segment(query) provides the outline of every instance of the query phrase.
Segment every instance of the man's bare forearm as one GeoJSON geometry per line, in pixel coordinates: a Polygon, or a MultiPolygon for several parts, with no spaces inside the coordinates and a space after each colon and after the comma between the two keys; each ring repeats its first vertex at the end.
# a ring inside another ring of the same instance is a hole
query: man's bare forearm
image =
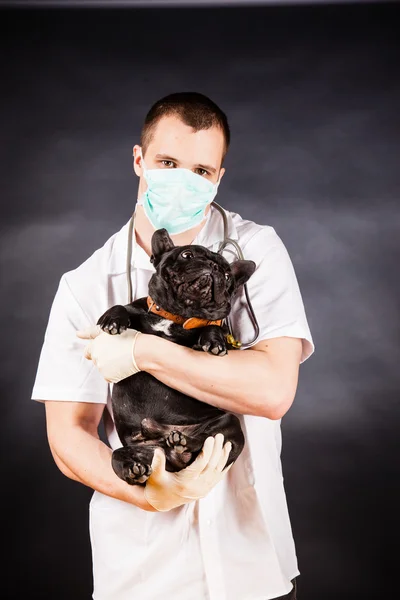
{"type": "Polygon", "coordinates": [[[137,339],[137,360],[139,368],[148,372],[167,385],[188,395],[224,410],[239,413],[273,418],[282,394],[279,374],[270,362],[266,353],[250,349],[242,351],[232,350],[226,355],[221,357],[187,348],[156,336],[142,335],[137,339]]]}
{"type": "Polygon", "coordinates": [[[147,501],[144,496],[144,487],[136,485],[130,485],[123,481],[117,476],[112,468],[111,461],[112,450],[99,439],[78,425],[67,427],[63,434],[58,433],[57,438],[48,441],[56,464],[66,476],[82,483],[91,488],[111,497],[133,504],[144,510],[151,511],[156,511],[147,501]]]}

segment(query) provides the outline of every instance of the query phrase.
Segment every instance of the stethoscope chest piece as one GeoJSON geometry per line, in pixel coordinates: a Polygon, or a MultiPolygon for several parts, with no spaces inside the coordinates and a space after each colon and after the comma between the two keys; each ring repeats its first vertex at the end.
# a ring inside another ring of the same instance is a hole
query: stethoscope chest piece
{"type": "Polygon", "coordinates": [[[232,334],[228,334],[225,336],[228,343],[235,348],[239,348],[243,345],[242,344],[239,340],[236,340],[232,334]]]}

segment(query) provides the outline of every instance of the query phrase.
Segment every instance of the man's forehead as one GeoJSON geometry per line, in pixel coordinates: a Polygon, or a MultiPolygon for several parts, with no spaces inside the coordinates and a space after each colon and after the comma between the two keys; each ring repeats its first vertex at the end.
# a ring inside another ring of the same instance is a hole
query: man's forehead
{"type": "Polygon", "coordinates": [[[207,129],[201,129],[195,132],[192,127],[188,126],[179,119],[175,117],[168,116],[161,119],[154,130],[148,149],[154,158],[159,155],[160,160],[176,159],[176,160],[196,163],[204,163],[215,168],[219,168],[224,148],[224,136],[222,131],[218,126],[213,126],[207,129]]]}

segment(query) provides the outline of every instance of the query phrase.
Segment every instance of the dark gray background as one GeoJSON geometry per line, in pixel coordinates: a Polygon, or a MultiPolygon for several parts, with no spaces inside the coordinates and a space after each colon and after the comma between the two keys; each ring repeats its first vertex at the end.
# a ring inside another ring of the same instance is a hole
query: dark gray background
{"type": "Polygon", "coordinates": [[[302,366],[296,402],[283,420],[283,467],[300,568],[300,600],[395,599],[399,552],[388,548],[398,537],[398,401],[400,385],[399,245],[399,109],[400,105],[398,19],[398,4],[367,4],[354,5],[136,10],[17,10],[0,14],[1,30],[1,283],[2,346],[1,351],[2,411],[2,460],[3,543],[10,565],[2,583],[2,597],[83,600],[91,597],[91,570],[87,510],[91,490],[64,477],[56,468],[47,445],[43,406],[29,400],[50,308],[61,274],[78,266],[128,220],[135,203],[138,182],[131,168],[131,147],[138,142],[142,121],[152,102],[173,91],[195,90],[209,95],[227,113],[232,131],[232,144],[217,201],[243,217],[274,226],[288,248],[296,269],[317,353],[302,366]]]}

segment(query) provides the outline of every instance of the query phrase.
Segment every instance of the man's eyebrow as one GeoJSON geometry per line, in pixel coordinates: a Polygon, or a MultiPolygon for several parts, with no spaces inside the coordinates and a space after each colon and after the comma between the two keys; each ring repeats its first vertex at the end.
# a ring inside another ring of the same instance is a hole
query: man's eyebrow
{"type": "MultiPolygon", "coordinates": [[[[174,162],[178,164],[179,164],[179,160],[168,155],[164,154],[156,154],[155,158],[163,160],[166,160],[174,162]]],[[[198,164],[193,166],[196,168],[200,168],[215,174],[217,170],[213,167],[209,165],[206,165],[198,164]]]]}

